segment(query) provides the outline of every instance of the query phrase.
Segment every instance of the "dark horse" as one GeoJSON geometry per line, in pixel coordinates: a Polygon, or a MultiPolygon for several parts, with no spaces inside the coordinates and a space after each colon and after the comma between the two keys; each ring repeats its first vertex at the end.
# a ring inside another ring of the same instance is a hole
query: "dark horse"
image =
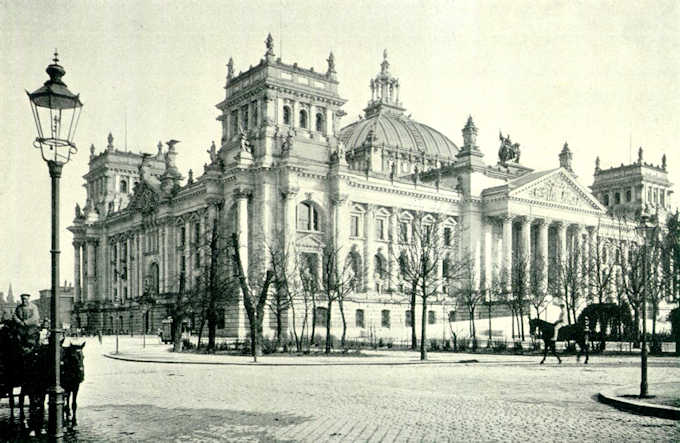
{"type": "MultiPolygon", "coordinates": [[[[554,336],[555,328],[554,324],[546,321],[534,318],[529,321],[531,334],[543,339],[544,343],[544,354],[540,364],[543,364],[547,356],[549,348],[553,354],[561,364],[561,359],[556,353],[554,336]]],[[[585,364],[587,364],[589,359],[588,342],[587,334],[582,325],[578,324],[564,325],[559,329],[557,341],[574,341],[578,344],[579,348],[577,355],[577,361],[580,361],[581,352],[585,353],[585,364]]]]}
{"type": "Polygon", "coordinates": [[[42,424],[42,420],[44,416],[44,397],[48,379],[44,372],[49,366],[49,359],[48,346],[40,346],[38,328],[26,328],[18,325],[12,321],[7,321],[0,328],[0,394],[8,396],[10,405],[10,418],[14,420],[14,397],[13,392],[15,387],[20,387],[19,404],[19,417],[22,424],[25,419],[23,406],[25,395],[29,397],[30,402],[29,417],[29,428],[37,432],[42,424]]]}
{"type": "Polygon", "coordinates": [[[77,410],[77,398],[79,387],[84,378],[84,362],[83,350],[85,343],[79,345],[70,344],[72,345],[62,348],[61,385],[64,390],[64,419],[67,424],[72,412],[72,425],[77,426],[77,420],[76,414],[77,410]],[[71,400],[71,404],[69,406],[69,400],[71,400]]]}

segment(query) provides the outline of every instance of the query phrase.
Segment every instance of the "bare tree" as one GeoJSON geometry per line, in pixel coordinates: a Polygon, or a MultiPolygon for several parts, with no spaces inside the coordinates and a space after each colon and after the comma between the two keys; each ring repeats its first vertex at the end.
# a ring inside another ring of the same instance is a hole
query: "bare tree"
{"type": "MultiPolygon", "coordinates": [[[[416,297],[420,298],[422,308],[420,354],[421,360],[427,360],[427,336],[426,332],[428,299],[440,293],[440,287],[444,281],[443,261],[445,257],[445,247],[442,236],[443,227],[440,219],[433,215],[424,213],[417,213],[411,225],[411,233],[410,238],[402,238],[403,243],[397,259],[399,264],[401,279],[409,285],[412,321],[412,346],[416,343],[415,332],[415,317],[416,297]]],[[[456,256],[449,258],[448,264],[449,268],[446,272],[448,279],[456,283],[461,277],[463,266],[456,256]]]]}
{"type": "Polygon", "coordinates": [[[513,254],[512,263],[510,269],[511,286],[510,291],[510,296],[508,303],[514,316],[516,316],[518,328],[517,331],[523,341],[525,339],[524,322],[524,309],[530,301],[531,288],[532,288],[530,268],[530,258],[521,247],[513,254]]]}
{"type": "Polygon", "coordinates": [[[196,232],[192,244],[194,253],[190,259],[194,259],[195,265],[194,270],[198,272],[192,292],[193,297],[194,311],[199,313],[199,346],[205,324],[208,326],[208,351],[214,351],[216,344],[216,333],[218,321],[218,314],[225,303],[236,299],[237,283],[230,268],[232,258],[229,251],[229,245],[226,236],[222,235],[218,214],[212,221],[212,225],[201,234],[196,232]]]}
{"type": "Polygon", "coordinates": [[[345,297],[353,291],[356,284],[356,276],[353,268],[351,259],[349,255],[343,256],[343,252],[333,237],[330,237],[324,247],[322,253],[321,291],[324,295],[327,302],[326,317],[326,336],[325,353],[329,354],[331,350],[331,319],[333,302],[337,301],[340,309],[342,324],[342,331],[341,346],[345,348],[346,333],[347,325],[344,310],[344,303],[345,297]]]}
{"type": "MultiPolygon", "coordinates": [[[[275,314],[276,320],[276,331],[277,349],[281,344],[283,333],[283,318],[289,312],[291,312],[292,329],[298,352],[301,352],[301,336],[304,332],[306,317],[306,311],[301,333],[299,335],[296,325],[295,298],[300,289],[297,266],[299,261],[294,259],[292,249],[290,245],[286,245],[282,240],[275,240],[267,245],[273,277],[274,292],[273,297],[269,298],[268,305],[271,311],[275,314]]],[[[278,235],[274,238],[283,238],[283,235],[278,235]]]]}
{"type": "Polygon", "coordinates": [[[460,259],[445,264],[443,272],[444,278],[447,283],[451,293],[456,300],[457,304],[465,307],[469,318],[469,332],[475,347],[477,342],[476,332],[475,315],[476,309],[479,303],[484,300],[487,291],[492,289],[489,287],[480,287],[480,278],[475,261],[471,258],[469,253],[466,252],[460,259]]]}
{"type": "Polygon", "coordinates": [[[555,257],[549,267],[548,274],[549,275],[548,284],[549,291],[565,304],[565,308],[567,313],[567,323],[570,324],[576,322],[576,314],[577,310],[582,303],[585,297],[586,287],[583,277],[583,266],[581,260],[581,252],[580,248],[574,248],[571,254],[566,254],[566,257],[555,257]]]}
{"type": "Polygon", "coordinates": [[[529,289],[530,291],[528,299],[531,305],[536,311],[536,317],[540,319],[541,313],[545,311],[548,300],[547,281],[545,281],[546,275],[547,275],[546,262],[542,257],[536,257],[531,268],[530,275],[529,289]]]}
{"type": "Polygon", "coordinates": [[[181,271],[176,285],[177,291],[171,291],[166,294],[168,314],[172,319],[173,352],[181,352],[183,344],[182,341],[182,333],[183,323],[193,311],[193,303],[190,291],[186,289],[185,273],[181,271]]]}
{"type": "Polygon", "coordinates": [[[270,285],[273,279],[273,274],[271,270],[267,270],[262,278],[258,279],[256,278],[250,279],[245,275],[240,255],[238,237],[236,233],[232,233],[233,258],[236,268],[239,285],[241,289],[244,306],[248,317],[249,322],[251,345],[251,353],[255,362],[257,361],[257,357],[262,355],[262,342],[264,313],[270,285]]]}

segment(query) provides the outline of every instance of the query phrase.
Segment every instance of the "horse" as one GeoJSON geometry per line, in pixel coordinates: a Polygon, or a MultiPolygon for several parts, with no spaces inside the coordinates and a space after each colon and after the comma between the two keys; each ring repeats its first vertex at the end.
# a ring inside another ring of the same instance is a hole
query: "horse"
{"type": "Polygon", "coordinates": [[[79,345],[70,344],[72,345],[62,348],[61,385],[64,390],[64,419],[67,424],[72,412],[72,425],[77,427],[77,419],[76,415],[77,409],[77,397],[80,384],[84,379],[84,362],[83,350],[85,343],[79,345]],[[71,400],[71,404],[69,408],[69,400],[71,400]]]}
{"type": "Polygon", "coordinates": [[[23,328],[13,321],[4,321],[0,330],[0,374],[2,378],[0,382],[0,394],[7,395],[9,399],[10,411],[10,419],[14,420],[14,388],[21,388],[18,404],[19,412],[19,418],[22,423],[25,419],[24,412],[24,397],[28,395],[25,386],[27,382],[27,356],[39,348],[39,336],[37,328],[23,328]]]}
{"type": "MultiPolygon", "coordinates": [[[[553,354],[561,365],[561,359],[556,353],[554,336],[555,324],[535,318],[529,321],[531,335],[538,336],[544,340],[544,354],[540,364],[543,364],[547,356],[548,348],[553,354]]],[[[557,340],[560,341],[574,341],[578,344],[579,348],[577,355],[577,361],[580,361],[581,352],[584,352],[585,356],[584,364],[588,363],[589,357],[587,332],[579,323],[575,324],[562,326],[559,330],[557,340]]]]}

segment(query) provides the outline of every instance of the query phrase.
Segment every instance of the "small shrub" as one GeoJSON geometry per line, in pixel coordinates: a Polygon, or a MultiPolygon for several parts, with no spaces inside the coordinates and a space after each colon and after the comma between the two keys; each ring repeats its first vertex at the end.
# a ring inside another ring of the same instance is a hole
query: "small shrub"
{"type": "Polygon", "coordinates": [[[451,349],[451,344],[450,340],[444,340],[443,345],[444,352],[445,351],[450,351],[451,349]]]}
{"type": "Polygon", "coordinates": [[[462,338],[457,340],[457,348],[459,352],[467,352],[470,346],[470,340],[466,338],[462,338]]]}
{"type": "Polygon", "coordinates": [[[651,342],[650,347],[650,353],[653,354],[662,354],[662,339],[658,336],[651,342]]]}
{"type": "Polygon", "coordinates": [[[492,343],[492,348],[494,352],[503,352],[507,351],[507,343],[504,341],[499,340],[492,343]]]}
{"type": "Polygon", "coordinates": [[[516,341],[514,342],[513,351],[517,354],[522,354],[524,351],[523,346],[521,341],[516,341]]]}
{"type": "Polygon", "coordinates": [[[195,348],[195,345],[189,339],[185,338],[181,340],[183,341],[182,342],[183,350],[191,350],[195,348]]]}
{"type": "Polygon", "coordinates": [[[438,339],[430,339],[429,342],[429,351],[439,351],[441,350],[441,346],[438,339]]]}
{"type": "Polygon", "coordinates": [[[385,346],[384,342],[382,337],[380,337],[378,341],[378,345],[376,345],[380,348],[385,346]]]}

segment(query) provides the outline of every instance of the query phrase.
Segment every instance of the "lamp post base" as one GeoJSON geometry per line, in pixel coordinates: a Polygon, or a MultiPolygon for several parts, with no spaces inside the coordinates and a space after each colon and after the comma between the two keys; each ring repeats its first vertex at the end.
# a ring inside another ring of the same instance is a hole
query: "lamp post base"
{"type": "Polygon", "coordinates": [[[48,437],[50,442],[61,442],[63,439],[63,412],[64,390],[59,386],[53,386],[48,389],[48,394],[49,398],[48,403],[48,437]]]}

